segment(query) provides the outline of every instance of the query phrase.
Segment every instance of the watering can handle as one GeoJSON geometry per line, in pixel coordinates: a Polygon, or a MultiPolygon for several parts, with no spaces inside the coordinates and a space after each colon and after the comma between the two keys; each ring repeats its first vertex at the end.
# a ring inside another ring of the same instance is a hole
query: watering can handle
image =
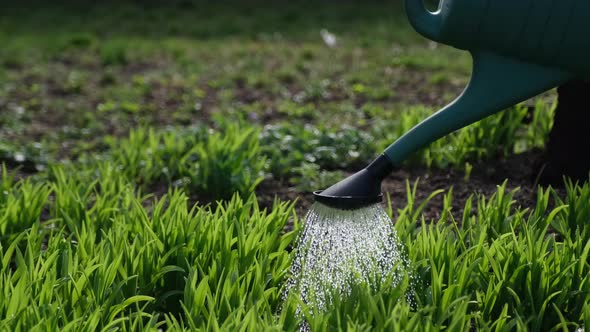
{"type": "Polygon", "coordinates": [[[384,152],[394,166],[398,166],[414,152],[434,141],[454,131],[478,121],[486,117],[564,83],[574,78],[573,74],[556,69],[527,63],[486,52],[474,52],[473,57],[473,70],[470,82],[464,91],[456,100],[417,125],[389,146],[384,152]]]}
{"type": "Polygon", "coordinates": [[[427,9],[424,4],[424,0],[405,0],[405,6],[408,17],[411,24],[415,30],[427,38],[441,42],[441,36],[442,17],[440,14],[440,10],[436,12],[432,12],[427,9]]]}

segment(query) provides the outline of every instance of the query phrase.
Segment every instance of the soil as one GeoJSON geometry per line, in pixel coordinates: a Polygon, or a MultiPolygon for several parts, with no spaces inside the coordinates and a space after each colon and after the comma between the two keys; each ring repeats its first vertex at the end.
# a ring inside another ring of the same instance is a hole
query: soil
{"type": "MultiPolygon", "coordinates": [[[[407,201],[406,180],[412,185],[417,181],[416,203],[420,204],[435,190],[443,189],[446,193],[452,188],[453,196],[451,213],[456,220],[460,220],[466,201],[470,196],[484,195],[488,197],[497,191],[497,186],[507,180],[507,191],[518,189],[514,194],[515,207],[532,208],[536,202],[537,187],[536,180],[537,174],[536,169],[542,157],[542,151],[531,151],[520,154],[515,154],[503,159],[491,160],[475,164],[468,179],[463,170],[445,169],[428,169],[424,167],[407,167],[394,172],[383,181],[383,191],[390,194],[394,211],[406,207],[407,201]]],[[[313,203],[313,193],[299,193],[295,188],[270,180],[262,183],[256,192],[261,206],[271,208],[275,197],[285,200],[296,200],[296,212],[299,217],[303,217],[313,203]]],[[[426,221],[436,220],[440,217],[443,207],[443,195],[438,195],[427,204],[423,212],[426,221]]]]}

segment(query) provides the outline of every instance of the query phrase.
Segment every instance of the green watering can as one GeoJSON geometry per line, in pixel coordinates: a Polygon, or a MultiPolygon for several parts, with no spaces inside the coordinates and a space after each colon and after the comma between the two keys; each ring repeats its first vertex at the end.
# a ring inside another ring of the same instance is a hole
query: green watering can
{"type": "Polygon", "coordinates": [[[469,51],[473,58],[473,70],[470,82],[464,91],[457,99],[416,126],[393,143],[376,159],[364,169],[325,190],[314,192],[316,201],[335,208],[352,209],[363,207],[381,201],[381,180],[403,162],[409,155],[432,142],[454,131],[578,77],[590,76],[590,40],[586,33],[590,27],[590,0],[441,0],[437,12],[427,11],[422,0],[405,0],[406,11],[413,27],[424,36],[435,41],[469,51]]]}

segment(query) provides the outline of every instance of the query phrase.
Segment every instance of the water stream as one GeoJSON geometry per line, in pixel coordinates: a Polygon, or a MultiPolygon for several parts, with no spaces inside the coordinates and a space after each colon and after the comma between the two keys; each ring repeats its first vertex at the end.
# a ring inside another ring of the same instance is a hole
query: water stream
{"type": "Polygon", "coordinates": [[[298,251],[291,268],[292,276],[288,283],[287,292],[296,291],[303,302],[318,309],[325,309],[331,305],[333,296],[345,297],[350,294],[352,285],[360,283],[378,284],[392,277],[394,284],[401,282],[407,264],[401,250],[401,245],[391,220],[381,205],[377,204],[361,209],[351,210],[334,209],[316,202],[307,215],[304,228],[298,240],[298,251]]]}

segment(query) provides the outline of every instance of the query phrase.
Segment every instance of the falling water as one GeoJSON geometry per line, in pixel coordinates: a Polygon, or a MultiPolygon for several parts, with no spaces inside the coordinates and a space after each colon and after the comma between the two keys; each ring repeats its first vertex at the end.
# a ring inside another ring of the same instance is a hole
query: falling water
{"type": "Polygon", "coordinates": [[[318,309],[326,309],[332,302],[334,295],[344,297],[350,294],[351,286],[358,283],[377,284],[386,280],[392,280],[396,284],[402,281],[404,268],[408,265],[401,252],[401,246],[392,222],[381,205],[377,204],[362,209],[348,210],[335,209],[316,202],[307,216],[303,231],[298,241],[298,252],[291,268],[292,276],[288,283],[287,292],[296,291],[303,302],[318,309]]]}

